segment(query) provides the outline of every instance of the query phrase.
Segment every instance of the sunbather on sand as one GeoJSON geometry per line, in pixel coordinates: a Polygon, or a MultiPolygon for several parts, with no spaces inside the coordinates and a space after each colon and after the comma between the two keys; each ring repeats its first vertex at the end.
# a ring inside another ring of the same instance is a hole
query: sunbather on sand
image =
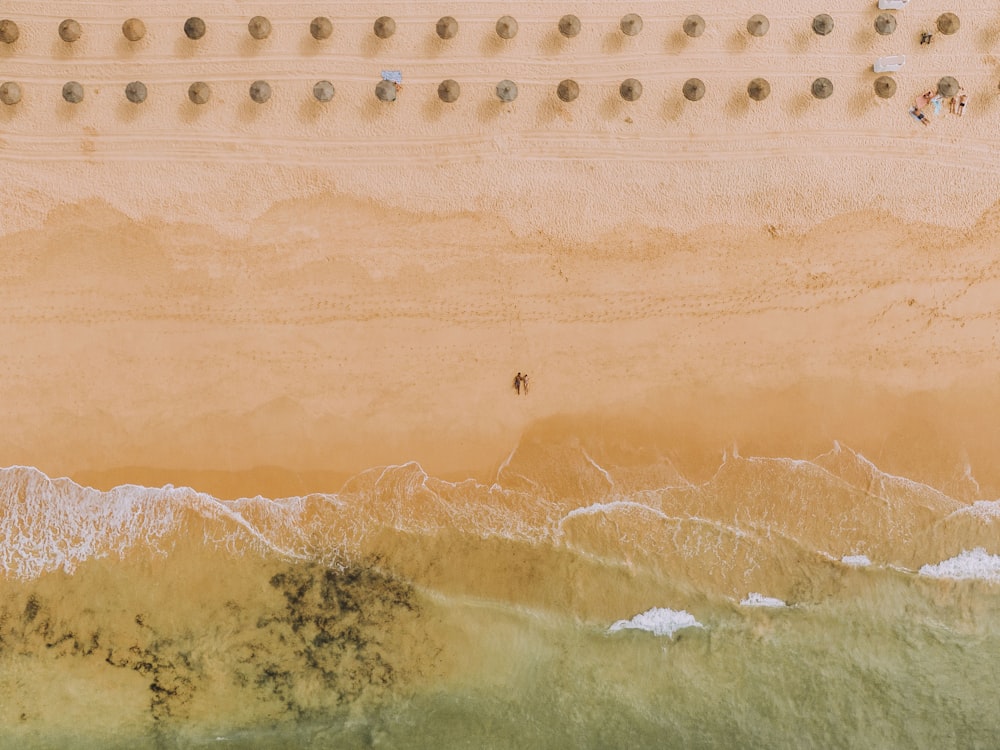
{"type": "Polygon", "coordinates": [[[919,111],[924,109],[934,97],[934,92],[929,90],[917,97],[915,101],[915,108],[919,111]]]}
{"type": "Polygon", "coordinates": [[[913,117],[927,127],[929,125],[929,121],[924,114],[919,108],[915,107],[911,107],[909,111],[913,117]]]}
{"type": "Polygon", "coordinates": [[[968,95],[963,91],[965,90],[960,90],[959,94],[957,98],[957,114],[964,115],[965,110],[968,98],[968,95]]]}

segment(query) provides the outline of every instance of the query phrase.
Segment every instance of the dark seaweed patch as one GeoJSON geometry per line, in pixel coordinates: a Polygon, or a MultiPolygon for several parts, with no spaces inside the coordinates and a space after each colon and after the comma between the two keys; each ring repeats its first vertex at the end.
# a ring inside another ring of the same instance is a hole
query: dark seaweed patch
{"type": "Polygon", "coordinates": [[[257,627],[266,636],[245,644],[236,679],[242,684],[252,684],[264,691],[266,697],[278,701],[288,711],[302,717],[324,705],[341,705],[357,700],[366,694],[382,694],[396,684],[400,676],[390,661],[388,646],[394,627],[402,615],[413,615],[417,611],[412,587],[371,567],[353,566],[340,571],[315,565],[297,565],[271,577],[270,584],[284,598],[284,607],[258,619],[257,627]],[[287,652],[282,661],[274,658],[282,652],[287,652]]]}
{"type": "Polygon", "coordinates": [[[150,714],[154,721],[162,721],[169,718],[183,717],[195,691],[194,673],[188,659],[174,649],[172,641],[152,641],[149,645],[134,644],[126,650],[108,649],[105,661],[112,666],[132,670],[143,676],[151,676],[152,680],[148,686],[150,693],[150,714]],[[171,658],[171,651],[176,658],[171,658]]]}
{"type": "Polygon", "coordinates": [[[41,609],[41,605],[37,598],[33,595],[28,597],[25,605],[22,617],[23,622],[26,624],[32,623],[38,615],[41,609]]]}

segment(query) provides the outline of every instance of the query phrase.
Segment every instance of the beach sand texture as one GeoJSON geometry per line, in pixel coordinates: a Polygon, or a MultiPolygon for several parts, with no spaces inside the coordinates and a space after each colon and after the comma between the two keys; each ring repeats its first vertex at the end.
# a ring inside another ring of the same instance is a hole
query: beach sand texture
{"type": "Polygon", "coordinates": [[[0,405],[0,504],[0,747],[94,746],[391,747],[975,747],[994,738],[997,683],[1000,461],[998,308],[1000,9],[972,0],[910,2],[891,37],[875,33],[876,2],[841,0],[835,8],[785,0],[714,3],[344,3],[143,3],[121,8],[94,2],[6,3],[21,36],[0,48],[0,80],[18,83],[22,100],[0,108],[0,405]],[[915,122],[906,109],[943,76],[955,76],[969,96],[968,112],[915,122]],[[874,59],[907,54],[893,99],[874,95],[874,59]],[[961,18],[959,33],[918,44],[945,10],[961,18]],[[403,73],[395,102],[375,98],[382,70],[403,73]],[[493,26],[506,13],[518,19],[518,36],[501,41],[493,26]],[[308,33],[313,17],[330,16],[333,35],[319,42],[308,33]],[[689,39],[680,26],[690,12],[705,17],[705,34],[689,39]],[[581,18],[581,34],[565,39],[556,25],[566,12],[581,18]],[[126,16],[141,18],[147,33],[134,43],[121,33],[126,16]],[[681,88],[690,77],[705,81],[705,98],[689,103],[681,88]],[[771,20],[766,36],[750,37],[745,22],[757,12],[771,20]],[[746,85],[759,76],[770,82],[770,97],[752,102],[746,85]],[[64,43],[56,30],[67,17],[80,22],[79,40],[64,43]],[[642,16],[642,33],[624,36],[618,22],[628,12],[642,16]],[[207,23],[203,39],[187,39],[183,23],[196,14],[207,23]],[[258,14],[271,22],[267,38],[252,39],[246,24],[258,14]],[[458,20],[457,36],[441,40],[434,26],[446,14],[458,20]],[[631,77],[643,84],[637,101],[624,102],[618,86],[631,77]],[[380,40],[372,25],[383,14],[396,20],[395,34],[380,40]],[[317,102],[312,87],[325,79],[336,88],[331,102],[317,102]],[[443,79],[460,82],[457,102],[437,97],[443,79]],[[834,17],[830,36],[811,32],[817,13],[834,17]],[[572,103],[555,95],[562,79],[580,84],[572,103]],[[816,77],[833,81],[830,99],[810,95],[816,77]],[[514,80],[518,98],[501,103],[495,85],[514,80]],[[65,82],[81,83],[82,102],[63,101],[65,82]],[[513,393],[515,372],[530,373],[530,393],[513,393]],[[187,96],[197,80],[212,90],[202,105],[187,96]],[[266,103],[250,99],[255,80],[270,84],[266,103]],[[125,98],[131,81],[147,87],[141,104],[125,98]]]}

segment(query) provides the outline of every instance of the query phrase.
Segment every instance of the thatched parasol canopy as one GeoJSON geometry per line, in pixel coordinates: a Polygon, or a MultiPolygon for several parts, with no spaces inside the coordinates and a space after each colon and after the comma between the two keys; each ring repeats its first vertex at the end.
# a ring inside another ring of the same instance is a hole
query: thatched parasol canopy
{"type": "Polygon", "coordinates": [[[517,86],[513,81],[505,79],[499,82],[496,86],[496,95],[501,101],[508,102],[512,102],[517,98],[518,92],[517,86]]]}
{"type": "Polygon", "coordinates": [[[381,39],[388,39],[396,32],[396,23],[391,17],[385,16],[377,18],[373,25],[375,35],[381,39]]]}
{"type": "Polygon", "coordinates": [[[960,22],[959,18],[955,13],[947,12],[939,16],[936,23],[938,31],[945,35],[950,35],[956,33],[960,27],[960,22]]]}
{"type": "Polygon", "coordinates": [[[750,98],[756,101],[762,101],[768,97],[771,91],[770,83],[765,79],[761,78],[755,78],[748,84],[747,91],[750,98]]]}
{"type": "Polygon", "coordinates": [[[834,28],[834,22],[832,17],[827,14],[820,14],[815,16],[812,22],[812,29],[814,33],[821,36],[825,36],[831,33],[834,28]]]}
{"type": "Polygon", "coordinates": [[[332,23],[329,18],[323,17],[315,17],[310,24],[310,33],[313,38],[317,40],[324,40],[329,38],[333,32],[332,23]]]}
{"type": "Polygon", "coordinates": [[[890,35],[896,30],[897,22],[893,15],[887,13],[883,13],[878,15],[874,23],[875,30],[881,35],[890,35]]]}
{"type": "Polygon", "coordinates": [[[392,102],[396,100],[397,96],[396,83],[384,79],[379,81],[375,88],[375,95],[380,101],[387,102],[392,102]]]}
{"type": "Polygon", "coordinates": [[[9,44],[14,43],[19,37],[19,29],[17,24],[12,20],[8,19],[0,20],[0,41],[9,44]]]}
{"type": "Polygon", "coordinates": [[[687,79],[682,88],[683,96],[689,101],[695,102],[702,99],[706,90],[703,81],[697,78],[687,79]]]}
{"type": "Polygon", "coordinates": [[[641,97],[643,88],[641,82],[633,78],[629,78],[622,82],[619,89],[620,96],[627,101],[633,102],[637,100],[641,97]]]}
{"type": "Polygon", "coordinates": [[[259,104],[263,104],[270,99],[272,92],[271,87],[268,82],[261,80],[257,80],[251,84],[249,91],[250,97],[253,101],[259,104]]]}
{"type": "Polygon", "coordinates": [[[184,33],[189,39],[196,40],[200,39],[206,34],[206,25],[203,19],[196,17],[192,17],[187,19],[184,25],[184,33]]]}
{"type": "Polygon", "coordinates": [[[72,43],[80,39],[82,35],[82,27],[75,19],[66,19],[59,24],[58,33],[63,42],[72,43]]]}
{"type": "Polygon", "coordinates": [[[135,81],[128,84],[125,88],[125,93],[127,100],[135,104],[140,104],[146,100],[147,96],[147,87],[141,81],[135,81]]]}
{"type": "Polygon", "coordinates": [[[564,37],[571,38],[577,36],[581,30],[581,23],[579,17],[571,15],[565,15],[560,19],[558,25],[559,31],[564,37]]]}
{"type": "Polygon", "coordinates": [[[75,81],[69,81],[62,88],[62,96],[65,101],[72,104],[80,103],[84,97],[84,91],[82,85],[75,81]]]}
{"type": "Polygon", "coordinates": [[[257,40],[264,40],[270,36],[272,29],[270,21],[265,16],[255,16],[248,22],[248,31],[251,37],[257,40]]]}
{"type": "Polygon", "coordinates": [[[335,91],[333,84],[329,81],[324,80],[316,83],[313,88],[313,94],[315,99],[320,102],[328,102],[333,99],[335,91]]]}
{"type": "Polygon", "coordinates": [[[496,24],[496,32],[499,37],[506,40],[514,39],[518,31],[518,22],[510,15],[499,18],[496,24]]]}
{"type": "Polygon", "coordinates": [[[456,80],[448,79],[441,82],[438,87],[438,95],[441,101],[448,103],[452,103],[458,100],[461,92],[460,86],[456,80]]]}
{"type": "Polygon", "coordinates": [[[137,18],[128,18],[122,25],[122,32],[125,38],[132,42],[138,41],[144,37],[146,33],[146,28],[144,22],[137,18]]]}
{"type": "Polygon", "coordinates": [[[454,38],[458,34],[459,26],[457,21],[454,17],[446,16],[439,19],[436,25],[436,33],[440,38],[445,40],[454,38]]]}
{"type": "Polygon", "coordinates": [[[881,76],[874,81],[874,89],[877,96],[884,99],[888,99],[893,97],[897,89],[897,85],[895,80],[888,76],[881,76]]]}
{"type": "Polygon", "coordinates": [[[0,84],[0,102],[6,105],[13,105],[18,103],[21,99],[21,89],[18,83],[8,81],[0,84]]]}
{"type": "Polygon", "coordinates": [[[188,99],[195,104],[200,105],[207,103],[211,96],[211,90],[208,84],[204,82],[196,82],[191,84],[188,90],[188,99]]]}
{"type": "Polygon", "coordinates": [[[630,13],[622,17],[620,24],[621,31],[628,36],[636,36],[641,32],[643,25],[642,19],[639,15],[630,13]]]}
{"type": "Polygon", "coordinates": [[[579,95],[579,86],[575,80],[567,79],[560,82],[557,87],[557,97],[564,102],[573,102],[579,95]]]}
{"type": "Polygon", "coordinates": [[[755,14],[748,19],[746,27],[749,33],[755,37],[763,37],[769,31],[769,21],[766,16],[759,14],[755,14]]]}
{"type": "Polygon", "coordinates": [[[833,92],[833,84],[829,79],[820,77],[814,80],[811,86],[811,92],[814,97],[818,99],[825,99],[830,97],[833,92]]]}
{"type": "Polygon", "coordinates": [[[940,79],[937,86],[937,92],[944,97],[951,97],[956,96],[961,88],[958,81],[954,77],[946,76],[940,79]]]}
{"type": "Polygon", "coordinates": [[[704,33],[706,26],[704,19],[698,15],[690,15],[683,21],[683,30],[686,35],[692,38],[700,37],[704,33]]]}

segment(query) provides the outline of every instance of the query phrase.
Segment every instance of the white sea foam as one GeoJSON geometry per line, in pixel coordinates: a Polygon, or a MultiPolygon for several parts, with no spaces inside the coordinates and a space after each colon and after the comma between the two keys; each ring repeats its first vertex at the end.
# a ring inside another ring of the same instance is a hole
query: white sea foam
{"type": "Polygon", "coordinates": [[[920,568],[919,574],[930,577],[954,579],[958,580],[975,579],[1000,582],[1000,556],[988,554],[982,547],[968,551],[964,551],[958,555],[943,561],[935,565],[925,565],[920,568]]]}
{"type": "Polygon", "coordinates": [[[841,557],[841,562],[844,564],[855,567],[867,567],[872,565],[871,560],[865,555],[849,555],[841,557]]]}
{"type": "Polygon", "coordinates": [[[744,599],[740,603],[741,606],[754,607],[765,607],[780,608],[788,606],[783,600],[772,597],[768,597],[756,592],[752,592],[744,599]]]}
{"type": "Polygon", "coordinates": [[[957,516],[972,516],[985,521],[1000,518],[1000,500],[994,500],[992,501],[978,501],[951,514],[952,517],[957,516]]]}
{"type": "Polygon", "coordinates": [[[705,627],[697,621],[693,615],[683,610],[678,611],[667,608],[651,608],[645,612],[636,615],[629,620],[620,620],[614,623],[609,627],[608,632],[615,632],[627,629],[636,629],[648,631],[657,636],[667,636],[672,638],[674,633],[682,629],[695,627],[700,628],[705,627]]]}

